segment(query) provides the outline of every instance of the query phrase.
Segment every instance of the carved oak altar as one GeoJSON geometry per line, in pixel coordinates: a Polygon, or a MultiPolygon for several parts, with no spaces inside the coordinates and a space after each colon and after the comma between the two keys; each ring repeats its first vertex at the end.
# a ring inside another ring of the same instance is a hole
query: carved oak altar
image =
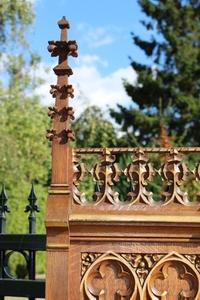
{"type": "Polygon", "coordinates": [[[47,247],[46,300],[53,300],[146,300],[150,299],[159,300],[200,300],[200,192],[193,182],[200,182],[200,165],[198,161],[188,164],[186,159],[189,155],[193,162],[200,151],[200,147],[180,148],[173,149],[167,148],[101,148],[71,149],[69,142],[76,137],[71,128],[71,122],[74,118],[74,110],[69,104],[69,97],[73,98],[73,88],[68,82],[68,77],[73,73],[68,64],[68,56],[77,57],[77,42],[67,40],[67,30],[70,26],[64,16],[58,23],[61,30],[61,41],[50,41],[48,48],[52,56],[59,56],[59,63],[53,70],[58,77],[56,85],[51,85],[51,93],[55,101],[55,106],[49,108],[49,115],[53,120],[53,128],[47,131],[47,137],[52,143],[52,180],[49,192],[46,217],[47,247]],[[83,181],[93,183],[93,190],[88,191],[83,189],[83,181]],[[122,156],[126,158],[126,166],[122,161],[122,156]]]}

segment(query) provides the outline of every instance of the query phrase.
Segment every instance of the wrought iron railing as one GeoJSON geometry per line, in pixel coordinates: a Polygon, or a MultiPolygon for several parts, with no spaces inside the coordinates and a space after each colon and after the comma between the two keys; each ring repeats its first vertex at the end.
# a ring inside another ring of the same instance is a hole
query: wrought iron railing
{"type": "Polygon", "coordinates": [[[35,194],[33,184],[28,199],[29,203],[24,210],[29,213],[28,219],[29,225],[29,234],[6,234],[6,215],[9,211],[7,204],[7,198],[4,186],[3,187],[0,196],[0,300],[4,300],[4,296],[26,297],[30,300],[35,300],[35,298],[45,298],[45,280],[36,280],[36,251],[46,251],[46,235],[42,234],[36,234],[36,217],[35,213],[39,211],[36,201],[37,199],[35,194]],[[21,254],[24,259],[25,266],[23,268],[24,272],[23,276],[19,274],[14,276],[9,263],[14,252],[21,254]]]}
{"type": "Polygon", "coordinates": [[[200,196],[200,147],[181,147],[172,149],[147,147],[148,148],[82,148],[74,150],[74,176],[73,203],[80,205],[98,205],[105,204],[125,206],[126,205],[133,206],[139,204],[151,206],[162,206],[177,203],[184,205],[194,205],[199,204],[200,196]],[[93,191],[88,194],[87,190],[93,191]],[[93,181],[93,189],[91,187],[93,181]]]}

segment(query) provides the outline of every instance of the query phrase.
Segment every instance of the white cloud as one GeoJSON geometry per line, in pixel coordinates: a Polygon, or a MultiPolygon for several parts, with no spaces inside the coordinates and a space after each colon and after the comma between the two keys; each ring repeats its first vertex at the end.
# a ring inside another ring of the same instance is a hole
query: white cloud
{"type": "Polygon", "coordinates": [[[113,31],[111,28],[103,27],[95,27],[88,25],[90,24],[83,23],[79,23],[81,24],[78,24],[77,28],[82,34],[82,40],[86,43],[89,48],[99,48],[99,47],[112,44],[115,40],[114,36],[113,35],[113,31]],[[112,31],[112,35],[111,33],[112,31]]]}
{"type": "Polygon", "coordinates": [[[51,66],[48,66],[42,63],[41,62],[38,66],[37,71],[35,71],[35,75],[44,80],[44,81],[45,82],[35,89],[35,94],[39,96],[41,100],[41,103],[45,105],[51,105],[55,102],[54,101],[52,98],[52,97],[49,92],[50,90],[50,85],[56,83],[56,77],[52,69],[55,67],[55,64],[51,66]]]}
{"type": "Polygon", "coordinates": [[[102,60],[99,56],[95,55],[85,55],[81,56],[81,58],[77,57],[79,58],[75,60],[75,64],[78,66],[83,65],[83,64],[85,65],[89,65],[87,66],[97,64],[104,66],[102,67],[106,67],[108,66],[108,62],[104,60],[102,60]]]}
{"type": "MultiPolygon", "coordinates": [[[[130,82],[134,84],[136,80],[136,74],[133,69],[129,66],[124,68],[121,68],[105,76],[102,75],[98,69],[98,64],[102,62],[98,56],[91,56],[87,55],[82,57],[78,64],[73,69],[74,74],[70,78],[70,83],[74,84],[75,92],[75,98],[71,100],[72,105],[75,109],[77,117],[87,106],[92,105],[96,105],[100,107],[104,110],[109,106],[110,107],[115,108],[117,103],[121,104],[126,105],[130,102],[130,98],[127,95],[124,89],[122,79],[126,79],[130,82]]],[[[41,65],[38,71],[39,75],[48,82],[37,89],[36,93],[42,96],[42,103],[48,105],[54,102],[49,94],[49,85],[56,82],[56,77],[52,70],[50,73],[46,73],[45,69],[41,65]]]]}

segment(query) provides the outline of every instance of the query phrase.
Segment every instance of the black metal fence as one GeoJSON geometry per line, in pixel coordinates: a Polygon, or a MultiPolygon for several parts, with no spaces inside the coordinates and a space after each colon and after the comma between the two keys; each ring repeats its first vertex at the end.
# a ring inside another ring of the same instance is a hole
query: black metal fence
{"type": "Polygon", "coordinates": [[[42,234],[36,234],[36,212],[40,212],[36,203],[37,199],[35,193],[33,184],[32,183],[31,191],[28,200],[29,204],[25,207],[25,212],[29,213],[28,219],[29,225],[29,234],[6,234],[6,215],[9,211],[7,204],[7,198],[4,186],[3,185],[0,197],[0,300],[4,300],[4,296],[19,297],[26,297],[30,300],[35,300],[35,298],[45,298],[45,280],[36,280],[36,251],[46,251],[46,235],[42,234]],[[24,275],[17,274],[15,277],[12,273],[9,264],[9,260],[14,253],[20,253],[24,257],[25,265],[25,270],[24,275]]]}

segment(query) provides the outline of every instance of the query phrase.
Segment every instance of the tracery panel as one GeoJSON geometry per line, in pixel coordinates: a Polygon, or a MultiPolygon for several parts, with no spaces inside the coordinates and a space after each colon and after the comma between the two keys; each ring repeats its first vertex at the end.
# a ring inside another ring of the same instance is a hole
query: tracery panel
{"type": "Polygon", "coordinates": [[[146,254],[130,253],[123,253],[117,254],[112,252],[108,252],[104,254],[98,253],[82,253],[82,264],[81,299],[88,300],[110,300],[114,299],[139,300],[198,300],[200,296],[200,290],[199,256],[197,255],[181,255],[175,252],[168,254],[144,253],[146,254]]]}
{"type": "Polygon", "coordinates": [[[140,294],[141,293],[139,284],[138,280],[130,266],[123,258],[116,254],[112,253],[108,253],[100,256],[89,268],[86,272],[82,280],[81,285],[81,299],[88,300],[113,300],[117,299],[122,300],[137,300],[141,299],[140,294]]]}

